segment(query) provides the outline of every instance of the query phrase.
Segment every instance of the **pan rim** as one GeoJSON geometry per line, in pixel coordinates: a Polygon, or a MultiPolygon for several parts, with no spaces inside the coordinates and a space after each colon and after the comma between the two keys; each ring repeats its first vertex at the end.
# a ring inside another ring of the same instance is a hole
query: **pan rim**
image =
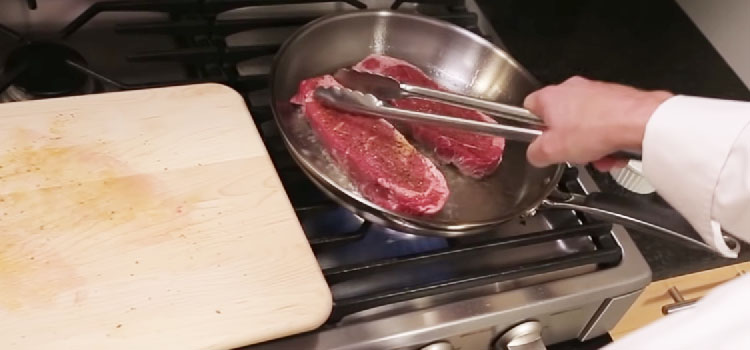
{"type": "Polygon", "coordinates": [[[448,22],[425,16],[387,10],[352,10],[323,16],[299,28],[283,43],[273,60],[269,87],[271,92],[271,110],[282,139],[291,156],[313,183],[318,187],[330,198],[342,206],[358,215],[374,222],[416,234],[449,237],[485,232],[496,226],[521,215],[532,212],[541,205],[558,184],[563,172],[564,166],[560,164],[552,166],[556,168],[545,185],[542,196],[526,206],[517,207],[515,213],[493,219],[460,224],[450,224],[430,222],[430,217],[407,216],[381,207],[360,195],[344,188],[328,177],[319,174],[315,167],[299,151],[292,143],[285,129],[281,124],[277,107],[276,79],[280,62],[290,48],[301,36],[333,19],[345,19],[353,17],[399,17],[426,22],[431,25],[448,26],[492,49],[494,53],[506,60],[537,88],[541,85],[537,80],[506,52],[480,36],[472,32],[448,22]]]}

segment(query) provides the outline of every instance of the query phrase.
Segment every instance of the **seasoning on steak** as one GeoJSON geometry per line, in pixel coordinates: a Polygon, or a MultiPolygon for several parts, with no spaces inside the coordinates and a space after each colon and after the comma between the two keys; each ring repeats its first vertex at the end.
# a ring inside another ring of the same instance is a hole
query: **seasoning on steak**
{"type": "Polygon", "coordinates": [[[304,106],[304,114],[323,145],[338,164],[348,175],[363,196],[378,205],[394,211],[406,214],[432,214],[442,210],[449,193],[445,178],[430,160],[417,151],[390,123],[382,119],[359,116],[327,108],[313,98],[313,93],[316,87],[338,85],[331,75],[302,80],[297,95],[292,98],[290,102],[304,106]]]}
{"type": "MultiPolygon", "coordinates": [[[[408,126],[415,140],[431,150],[432,148],[440,161],[455,165],[465,175],[477,178],[481,178],[490,174],[497,168],[501,161],[505,144],[505,139],[501,137],[484,135],[442,127],[413,123],[408,126]]],[[[433,81],[418,68],[405,61],[382,55],[370,55],[353,67],[355,70],[388,76],[400,82],[435,89],[448,91],[433,81]]],[[[406,98],[389,101],[400,108],[495,123],[496,121],[484,114],[473,110],[457,107],[443,103],[417,98],[406,98]]]]}

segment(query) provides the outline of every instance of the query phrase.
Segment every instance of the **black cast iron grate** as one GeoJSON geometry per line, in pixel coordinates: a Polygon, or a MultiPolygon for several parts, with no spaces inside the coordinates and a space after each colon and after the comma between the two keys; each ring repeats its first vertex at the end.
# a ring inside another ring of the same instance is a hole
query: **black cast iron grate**
{"type": "Polygon", "coordinates": [[[481,252],[499,254],[515,248],[584,236],[591,237],[596,246],[595,250],[576,253],[508,266],[503,268],[479,269],[473,273],[429,283],[384,291],[379,293],[334,300],[333,311],[328,322],[334,323],[347,315],[377,307],[428,296],[437,295],[512,280],[589,265],[604,267],[616,265],[622,259],[621,250],[611,234],[611,224],[595,223],[564,229],[557,229],[486,241],[475,244],[448,248],[432,252],[336,267],[322,270],[329,285],[333,286],[340,283],[389,270],[398,269],[410,264],[436,263],[440,261],[460,262],[464,257],[481,252]]]}
{"type": "MultiPolygon", "coordinates": [[[[99,14],[109,12],[157,12],[167,14],[168,20],[157,22],[120,24],[116,29],[117,33],[135,35],[167,35],[173,38],[179,47],[164,50],[133,53],[127,57],[130,62],[172,62],[184,65],[191,78],[178,81],[158,81],[133,84],[123,82],[93,70],[80,60],[63,58],[60,62],[69,69],[102,83],[118,89],[134,89],[211,82],[226,84],[242,92],[247,92],[266,88],[268,84],[268,74],[240,75],[236,68],[238,62],[258,57],[272,55],[279,49],[278,45],[226,46],[227,36],[240,32],[258,28],[287,27],[297,27],[314,20],[317,16],[276,16],[272,18],[232,19],[217,19],[218,14],[234,9],[261,6],[321,3],[345,3],[352,9],[364,9],[369,6],[365,2],[354,0],[166,0],[161,1],[139,0],[119,0],[94,3],[60,31],[55,42],[61,42],[78,31],[99,14]]],[[[478,33],[477,16],[463,7],[463,0],[394,0],[390,8],[399,9],[405,2],[445,7],[443,12],[433,15],[478,33]]],[[[24,45],[35,41],[24,37],[9,28],[0,25],[0,33],[18,41],[19,45],[24,45]]],[[[4,90],[18,78],[18,72],[6,70],[0,76],[0,91],[4,90]]],[[[36,2],[28,1],[29,8],[36,9],[36,2]]]]}

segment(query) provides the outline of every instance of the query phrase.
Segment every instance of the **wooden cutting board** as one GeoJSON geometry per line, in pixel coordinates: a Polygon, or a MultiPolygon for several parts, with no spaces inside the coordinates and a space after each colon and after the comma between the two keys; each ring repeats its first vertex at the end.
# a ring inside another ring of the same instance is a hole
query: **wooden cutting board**
{"type": "Polygon", "coordinates": [[[226,349],[315,329],[329,316],[332,302],[329,290],[242,98],[230,88],[214,84],[197,85],[4,104],[0,105],[0,349],[226,349]]]}

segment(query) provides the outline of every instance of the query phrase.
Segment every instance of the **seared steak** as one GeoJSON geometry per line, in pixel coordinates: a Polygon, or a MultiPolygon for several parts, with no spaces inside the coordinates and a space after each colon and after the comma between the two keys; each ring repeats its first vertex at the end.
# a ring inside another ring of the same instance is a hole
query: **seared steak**
{"type": "MultiPolygon", "coordinates": [[[[501,161],[505,143],[504,138],[473,133],[448,128],[417,124],[408,125],[415,140],[428,148],[433,150],[442,162],[454,164],[463,174],[477,178],[487,176],[495,170],[501,161]]],[[[371,55],[354,66],[355,70],[388,76],[400,82],[435,89],[448,91],[433,81],[418,68],[405,61],[382,55],[371,55]]],[[[412,98],[389,101],[400,108],[488,122],[496,121],[481,112],[423,99],[412,98]]]]}
{"type": "Polygon", "coordinates": [[[431,161],[420,153],[388,122],[382,119],[358,116],[327,108],[315,100],[312,95],[316,87],[339,84],[329,75],[308,79],[301,82],[297,95],[292,98],[291,102],[303,106],[305,116],[324,147],[338,164],[348,175],[363,196],[378,205],[390,210],[407,214],[432,214],[441,210],[448,196],[449,191],[444,177],[431,161]]]}

